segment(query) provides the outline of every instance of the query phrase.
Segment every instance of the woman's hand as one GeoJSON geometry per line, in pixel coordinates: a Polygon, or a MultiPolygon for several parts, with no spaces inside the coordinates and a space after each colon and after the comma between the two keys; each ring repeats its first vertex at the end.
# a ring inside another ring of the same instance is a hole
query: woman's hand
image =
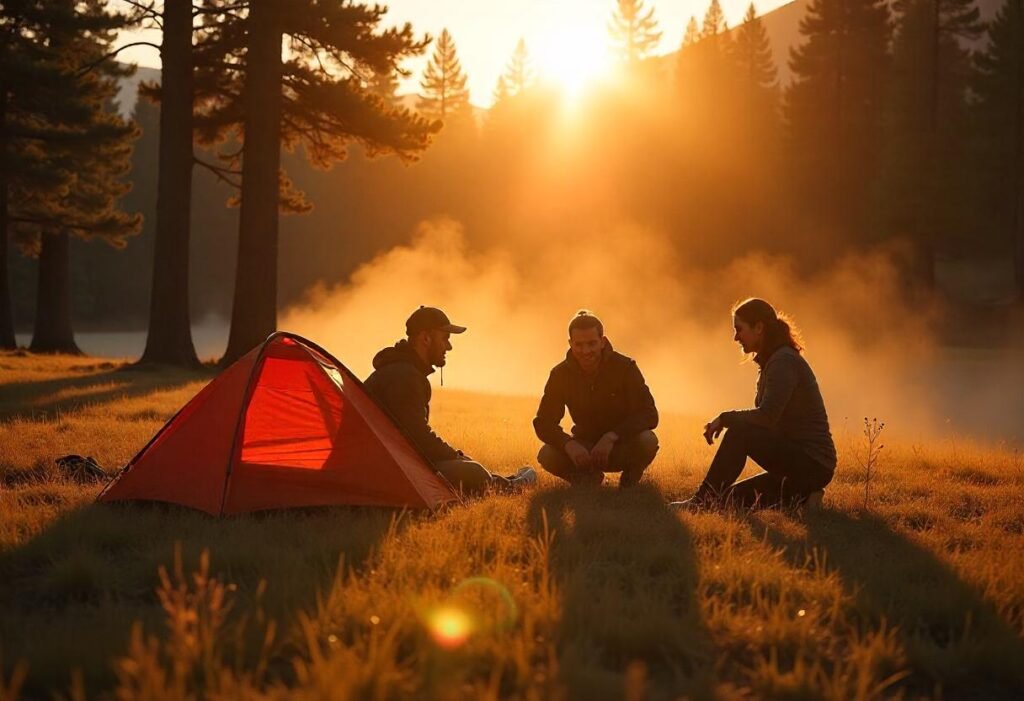
{"type": "Polygon", "coordinates": [[[718,415],[708,423],[704,427],[703,435],[708,444],[712,445],[714,441],[724,429],[724,427],[721,419],[721,415],[718,415]]]}

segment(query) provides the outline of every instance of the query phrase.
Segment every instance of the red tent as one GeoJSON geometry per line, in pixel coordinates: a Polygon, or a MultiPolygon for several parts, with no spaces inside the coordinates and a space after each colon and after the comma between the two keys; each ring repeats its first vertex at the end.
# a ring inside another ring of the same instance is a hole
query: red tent
{"type": "Polygon", "coordinates": [[[185,405],[124,468],[98,497],[99,501],[150,500],[180,504],[217,515],[290,507],[325,505],[362,505],[434,509],[457,498],[449,484],[433,470],[347,368],[319,346],[294,334],[278,332],[221,373],[185,405]]]}

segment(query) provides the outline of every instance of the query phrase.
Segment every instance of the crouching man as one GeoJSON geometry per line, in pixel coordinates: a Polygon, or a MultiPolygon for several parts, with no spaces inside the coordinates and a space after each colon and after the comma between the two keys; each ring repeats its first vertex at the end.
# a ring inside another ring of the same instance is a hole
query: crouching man
{"type": "Polygon", "coordinates": [[[637,484],[657,453],[658,441],[653,431],[658,423],[658,414],[653,397],[635,361],[613,350],[600,320],[587,310],[580,310],[569,325],[569,350],[564,360],[552,369],[533,424],[536,434],[544,444],[537,458],[545,470],[573,484],[601,484],[605,472],[621,472],[619,487],[629,487],[637,484]],[[570,436],[559,426],[567,407],[574,424],[570,436]]]}
{"type": "Polygon", "coordinates": [[[507,489],[536,483],[536,471],[524,466],[515,476],[505,477],[494,475],[481,465],[447,443],[432,430],[429,424],[430,403],[432,391],[428,376],[446,364],[446,353],[452,349],[450,335],[465,333],[466,327],[454,325],[440,309],[420,306],[406,321],[406,338],[376,354],[373,360],[374,371],[363,383],[369,394],[386,411],[424,457],[456,488],[467,494],[477,494],[489,488],[507,489]]]}

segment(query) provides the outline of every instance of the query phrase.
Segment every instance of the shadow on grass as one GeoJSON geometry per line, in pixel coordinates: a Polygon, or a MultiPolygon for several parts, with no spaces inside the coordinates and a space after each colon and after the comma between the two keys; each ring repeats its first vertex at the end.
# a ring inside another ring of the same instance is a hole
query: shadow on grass
{"type": "Polygon", "coordinates": [[[83,407],[175,389],[193,382],[212,379],[216,373],[215,369],[184,370],[171,368],[154,368],[124,364],[102,363],[98,367],[113,366],[101,372],[81,375],[68,375],[46,380],[8,383],[0,385],[0,421],[14,419],[48,419],[58,412],[73,411],[83,407]],[[71,396],[60,396],[66,392],[71,396]]]}
{"type": "Polygon", "coordinates": [[[30,664],[26,690],[28,698],[50,698],[54,692],[67,690],[72,670],[81,668],[90,698],[113,685],[113,660],[126,653],[132,622],[141,620],[147,634],[165,635],[165,619],[156,596],[161,565],[172,571],[175,544],[180,542],[185,573],[196,571],[202,550],[210,550],[211,575],[234,586],[232,594],[237,615],[250,615],[257,607],[279,624],[281,643],[286,645],[298,612],[313,610],[319,593],[328,591],[342,561],[346,569],[361,569],[387,533],[398,511],[342,507],[265,513],[243,517],[216,519],[188,509],[160,504],[88,504],[63,515],[33,539],[0,555],[0,660],[8,676],[19,658],[30,664]],[[258,593],[265,579],[266,592],[258,593]]]}
{"type": "Polygon", "coordinates": [[[531,498],[528,524],[535,535],[544,534],[544,518],[554,535],[549,564],[563,600],[558,643],[561,679],[572,699],[712,697],[713,679],[711,642],[702,621],[696,595],[698,578],[697,559],[692,538],[678,518],[668,510],[664,496],[653,485],[644,484],[628,491],[593,488],[563,488],[540,491],[531,498]]]}
{"type": "Polygon", "coordinates": [[[884,625],[895,626],[908,659],[910,676],[899,685],[919,694],[932,694],[940,684],[945,698],[988,699],[1021,699],[1024,688],[1024,642],[976,588],[961,579],[953,569],[925,547],[894,531],[884,520],[870,513],[852,514],[828,510],[807,515],[808,540],[795,540],[782,534],[754,512],[748,518],[755,534],[782,549],[794,567],[803,567],[812,549],[825,556],[826,566],[836,571],[857,606],[851,617],[864,630],[878,630],[884,625]]]}

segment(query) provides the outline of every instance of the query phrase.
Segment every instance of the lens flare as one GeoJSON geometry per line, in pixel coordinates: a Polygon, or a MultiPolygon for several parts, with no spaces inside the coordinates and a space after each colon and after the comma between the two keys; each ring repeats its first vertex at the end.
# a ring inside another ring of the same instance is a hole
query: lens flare
{"type": "Polygon", "coordinates": [[[441,648],[451,650],[462,646],[473,636],[506,631],[513,627],[518,617],[517,605],[508,589],[500,583],[488,577],[474,577],[463,580],[451,589],[443,601],[433,605],[418,606],[419,617],[432,640],[441,648]]]}
{"type": "Polygon", "coordinates": [[[428,616],[427,627],[433,640],[441,647],[445,649],[454,649],[459,647],[467,641],[474,628],[472,620],[468,614],[455,606],[443,605],[432,611],[428,616]]]}

